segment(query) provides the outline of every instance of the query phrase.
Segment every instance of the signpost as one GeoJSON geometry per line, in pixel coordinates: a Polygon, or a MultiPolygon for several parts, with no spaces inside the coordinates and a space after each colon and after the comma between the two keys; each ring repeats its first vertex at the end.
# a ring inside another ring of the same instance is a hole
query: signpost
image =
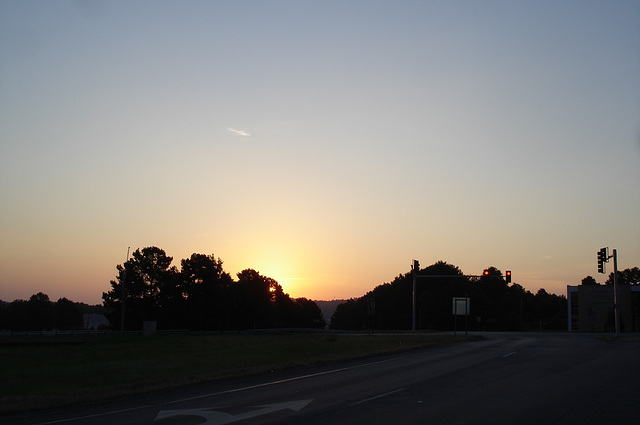
{"type": "Polygon", "coordinates": [[[468,333],[468,316],[470,313],[470,298],[466,297],[454,297],[452,300],[452,313],[454,317],[454,335],[458,334],[457,333],[457,316],[461,315],[465,315],[465,335],[469,334],[468,333]]]}

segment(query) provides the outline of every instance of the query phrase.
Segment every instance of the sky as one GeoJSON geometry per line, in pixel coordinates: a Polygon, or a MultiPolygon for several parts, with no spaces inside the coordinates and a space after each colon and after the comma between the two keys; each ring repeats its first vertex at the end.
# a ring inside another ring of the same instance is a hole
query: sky
{"type": "Polygon", "coordinates": [[[36,292],[97,305],[130,251],[150,246],[163,248],[177,267],[194,252],[217,256],[232,276],[249,267],[277,280],[291,296],[323,300],[357,297],[409,270],[414,258],[424,267],[441,260],[457,266],[466,274],[477,275],[490,266],[512,271],[514,281],[528,290],[561,294],[590,274],[603,284],[607,276],[597,273],[597,251],[604,246],[617,249],[619,270],[640,265],[640,1],[330,1],[0,1],[0,300],[27,299],[36,292]]]}

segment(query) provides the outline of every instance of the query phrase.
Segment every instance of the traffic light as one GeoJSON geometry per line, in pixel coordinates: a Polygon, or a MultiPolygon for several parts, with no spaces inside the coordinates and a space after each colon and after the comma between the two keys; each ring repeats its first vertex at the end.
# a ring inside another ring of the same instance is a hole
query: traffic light
{"type": "Polygon", "coordinates": [[[489,270],[487,269],[486,268],[483,272],[483,276],[489,276],[489,270]]]}
{"type": "Polygon", "coordinates": [[[604,263],[608,261],[607,254],[607,248],[605,247],[600,249],[597,254],[598,262],[598,272],[601,273],[605,273],[604,268],[604,263]]]}
{"type": "Polygon", "coordinates": [[[413,263],[413,271],[416,275],[419,272],[420,268],[419,262],[418,260],[414,260],[413,263]]]}
{"type": "Polygon", "coordinates": [[[505,273],[505,277],[506,283],[511,283],[511,271],[509,270],[508,269],[505,273]]]}

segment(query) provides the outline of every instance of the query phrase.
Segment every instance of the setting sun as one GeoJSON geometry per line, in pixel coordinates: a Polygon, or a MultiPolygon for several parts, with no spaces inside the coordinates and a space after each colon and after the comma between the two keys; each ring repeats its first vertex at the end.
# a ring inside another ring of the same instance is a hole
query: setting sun
{"type": "MultiPolygon", "coordinates": [[[[304,281],[307,279],[304,274],[306,263],[293,249],[286,245],[269,245],[269,243],[258,244],[246,250],[242,258],[241,269],[251,268],[259,272],[261,275],[269,277],[277,281],[282,287],[284,291],[294,298],[304,296],[304,281]]],[[[237,262],[234,262],[234,267],[238,266],[237,262]]]]}

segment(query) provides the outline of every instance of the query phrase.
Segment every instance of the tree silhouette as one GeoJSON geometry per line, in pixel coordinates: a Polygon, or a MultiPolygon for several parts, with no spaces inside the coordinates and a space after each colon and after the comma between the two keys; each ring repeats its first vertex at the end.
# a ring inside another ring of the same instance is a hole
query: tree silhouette
{"type": "Polygon", "coordinates": [[[117,266],[118,273],[117,280],[111,280],[112,290],[103,294],[104,306],[109,309],[108,317],[111,323],[119,327],[124,285],[125,317],[125,329],[141,329],[143,320],[158,320],[160,307],[167,305],[182,293],[175,287],[180,283],[176,277],[177,271],[175,267],[171,267],[172,257],[167,256],[164,250],[156,247],[148,247],[141,250],[136,250],[128,261],[122,265],[117,266]]]}
{"type": "Polygon", "coordinates": [[[81,329],[84,323],[82,310],[77,304],[65,298],[61,298],[54,304],[54,328],[61,330],[74,330],[81,329]]]}
{"type": "Polygon", "coordinates": [[[41,292],[32,295],[28,301],[20,300],[16,300],[9,304],[5,304],[2,309],[2,323],[0,323],[0,329],[7,329],[13,331],[37,331],[60,330],[69,330],[80,329],[83,324],[83,318],[82,311],[78,305],[65,298],[61,298],[55,303],[51,302],[48,295],[41,292]]]}
{"type": "Polygon", "coordinates": [[[290,321],[288,326],[300,328],[324,328],[326,324],[321,311],[317,304],[313,301],[306,298],[296,298],[294,301],[295,314],[294,319],[290,321]]]}
{"type": "MultiPolygon", "coordinates": [[[[454,325],[451,309],[453,297],[471,297],[471,316],[469,323],[469,330],[524,330],[539,329],[541,322],[546,329],[566,329],[566,298],[542,292],[535,296],[517,283],[509,284],[503,279],[501,271],[494,267],[489,267],[487,276],[471,279],[465,276],[458,267],[439,261],[428,267],[419,271],[419,276],[416,280],[417,329],[452,330],[454,325]]],[[[380,285],[360,298],[350,300],[339,305],[331,319],[331,327],[337,329],[355,329],[364,330],[367,326],[367,298],[375,297],[375,325],[377,329],[411,329],[412,273],[398,275],[394,281],[380,285]]]]}
{"type": "MultiPolygon", "coordinates": [[[[458,267],[447,263],[443,261],[439,261],[419,272],[420,276],[452,276],[450,277],[433,277],[419,278],[417,283],[418,301],[423,300],[420,304],[419,321],[425,329],[451,329],[453,326],[453,320],[451,312],[452,300],[455,297],[468,297],[471,290],[468,279],[458,267]]],[[[476,308],[475,299],[470,308],[476,308]]]]}
{"type": "Polygon", "coordinates": [[[223,270],[221,259],[216,259],[214,255],[206,255],[193,253],[190,258],[181,260],[181,271],[183,295],[186,299],[186,310],[183,314],[187,317],[185,326],[194,330],[224,329],[229,327],[229,315],[230,309],[227,301],[232,279],[230,275],[223,270]]]}
{"type": "Polygon", "coordinates": [[[276,292],[282,289],[274,279],[262,275],[258,272],[252,269],[247,269],[237,274],[239,280],[232,285],[232,297],[234,308],[236,315],[236,324],[239,329],[262,328],[268,328],[273,327],[277,324],[276,315],[276,292]]]}
{"type": "Polygon", "coordinates": [[[157,320],[159,329],[223,330],[240,330],[256,328],[291,327],[324,327],[325,323],[320,310],[314,301],[303,299],[293,300],[274,279],[261,275],[257,270],[247,269],[237,274],[239,280],[235,281],[223,269],[221,260],[213,255],[193,254],[188,258],[181,260],[181,271],[171,266],[172,258],[159,248],[150,247],[134,251],[131,259],[117,267],[118,277],[111,281],[112,290],[103,294],[104,305],[108,310],[108,316],[112,324],[119,328],[122,302],[123,284],[125,293],[125,323],[128,330],[141,329],[143,320],[157,320]]]}
{"type": "MultiPolygon", "coordinates": [[[[640,268],[636,267],[632,268],[629,268],[618,272],[618,284],[640,285],[640,268]]],[[[614,278],[614,274],[615,273],[611,272],[605,284],[608,285],[613,285],[614,278]]]]}
{"type": "Polygon", "coordinates": [[[4,320],[6,328],[12,331],[24,331],[35,330],[33,320],[30,313],[28,302],[24,300],[15,300],[4,309],[4,320]]]}
{"type": "Polygon", "coordinates": [[[30,327],[31,330],[50,330],[54,328],[54,320],[55,314],[53,305],[46,294],[41,292],[31,296],[27,304],[29,317],[30,327]]]}
{"type": "Polygon", "coordinates": [[[357,299],[350,299],[343,303],[339,304],[331,318],[331,327],[334,329],[357,330],[362,330],[366,329],[367,321],[367,308],[365,296],[357,299]]]}
{"type": "Polygon", "coordinates": [[[482,330],[505,330],[504,323],[509,318],[509,312],[508,285],[502,277],[502,272],[493,266],[486,269],[489,274],[481,276],[478,282],[473,285],[473,292],[474,300],[472,308],[475,315],[479,318],[482,330]]]}

